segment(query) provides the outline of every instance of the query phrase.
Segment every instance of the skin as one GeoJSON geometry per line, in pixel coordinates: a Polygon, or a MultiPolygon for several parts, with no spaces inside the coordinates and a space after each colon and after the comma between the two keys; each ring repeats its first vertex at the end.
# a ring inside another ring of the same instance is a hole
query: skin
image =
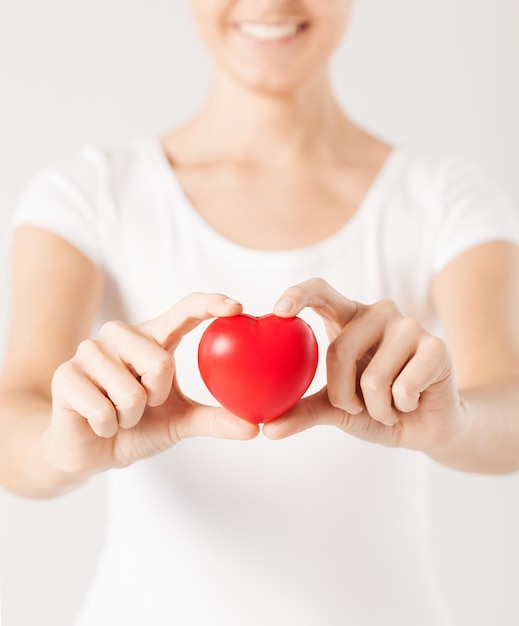
{"type": "MultiPolygon", "coordinates": [[[[286,0],[258,2],[250,0],[192,0],[198,29],[214,60],[214,83],[203,107],[188,124],[162,137],[162,146],[187,194],[206,221],[232,241],[257,249],[293,248],[311,244],[337,231],[352,217],[392,148],[354,125],[339,107],[328,82],[328,62],[349,21],[350,2],[342,0],[286,0]],[[238,29],[243,21],[302,25],[293,40],[273,45],[248,40],[238,29]]],[[[132,327],[121,322],[107,322],[96,339],[88,339],[102,296],[104,278],[101,270],[61,238],[37,227],[25,226],[17,232],[12,265],[12,316],[3,372],[0,381],[0,482],[11,491],[31,497],[52,497],[82,484],[90,475],[155,455],[187,437],[202,436],[248,439],[258,436],[259,428],[219,408],[199,405],[181,393],[175,377],[175,349],[182,337],[205,319],[239,313],[243,308],[225,294],[192,294],[157,318],[132,327]]],[[[519,306],[519,251],[511,244],[496,242],[474,247],[450,263],[435,279],[431,293],[445,331],[446,342],[427,333],[419,321],[403,317],[393,302],[383,301],[369,306],[349,300],[319,278],[288,288],[273,308],[277,315],[292,316],[309,306],[323,317],[330,340],[327,361],[327,386],[263,428],[265,437],[280,439],[320,424],[334,425],[346,433],[374,443],[420,450],[439,462],[465,471],[499,473],[519,470],[519,331],[516,323],[519,306]]]]}

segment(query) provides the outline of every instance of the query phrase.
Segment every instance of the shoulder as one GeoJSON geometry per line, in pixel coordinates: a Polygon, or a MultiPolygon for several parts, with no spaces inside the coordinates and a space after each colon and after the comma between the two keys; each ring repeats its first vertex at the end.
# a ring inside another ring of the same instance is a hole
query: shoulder
{"type": "Polygon", "coordinates": [[[472,158],[460,153],[441,155],[424,154],[402,148],[395,150],[398,165],[395,180],[395,188],[400,192],[399,197],[407,199],[408,210],[431,224],[440,227],[442,223],[454,219],[474,217],[480,220],[487,220],[493,217],[514,222],[519,218],[518,207],[506,190],[482,165],[472,158]]]}
{"type": "Polygon", "coordinates": [[[452,202],[483,193],[493,193],[502,200],[506,198],[510,201],[504,189],[490,174],[482,165],[472,158],[462,153],[449,153],[441,155],[422,153],[401,147],[394,150],[400,161],[400,182],[409,190],[419,194],[426,192],[435,194],[435,199],[452,202]]]}
{"type": "Polygon", "coordinates": [[[91,144],[85,144],[69,154],[56,159],[32,175],[26,183],[21,193],[15,217],[27,213],[51,213],[59,209],[89,215],[98,219],[109,219],[110,214],[119,212],[126,203],[128,198],[149,194],[156,186],[155,179],[160,156],[158,139],[150,137],[137,139],[120,146],[105,147],[91,144]]]}
{"type": "Polygon", "coordinates": [[[145,178],[153,153],[154,143],[152,138],[142,138],[131,141],[124,145],[107,147],[91,144],[80,146],[77,150],[50,163],[35,174],[29,182],[28,187],[34,184],[67,184],[91,198],[104,191],[114,191],[121,187],[129,184],[137,179],[145,178]]]}
{"type": "Polygon", "coordinates": [[[452,154],[440,157],[417,155],[407,155],[408,163],[406,171],[407,185],[415,188],[415,197],[421,197],[423,201],[415,203],[415,208],[419,206],[422,217],[422,224],[426,224],[434,244],[434,270],[439,271],[451,260],[466,250],[483,243],[501,241],[519,244],[519,208],[501,184],[496,181],[479,163],[463,154],[452,154]]]}
{"type": "Polygon", "coordinates": [[[10,224],[10,234],[24,224],[36,225],[51,231],[68,241],[98,265],[102,262],[103,255],[102,244],[103,234],[114,229],[114,225],[120,221],[121,213],[134,206],[127,200],[137,197],[139,190],[153,188],[153,168],[150,164],[153,144],[150,139],[140,139],[121,147],[104,148],[92,145],[84,145],[69,155],[56,160],[35,173],[26,184],[21,193],[10,224]]]}

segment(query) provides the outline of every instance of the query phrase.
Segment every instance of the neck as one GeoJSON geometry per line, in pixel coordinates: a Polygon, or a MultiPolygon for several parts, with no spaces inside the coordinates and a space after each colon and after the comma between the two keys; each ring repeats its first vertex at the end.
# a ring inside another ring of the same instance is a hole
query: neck
{"type": "Polygon", "coordinates": [[[349,123],[334,97],[327,76],[321,74],[294,93],[278,95],[259,92],[238,83],[227,75],[217,74],[208,98],[199,114],[188,127],[191,138],[198,137],[207,158],[226,156],[233,159],[269,162],[280,162],[305,154],[321,158],[334,158],[344,144],[345,135],[352,132],[353,126],[349,123]]]}

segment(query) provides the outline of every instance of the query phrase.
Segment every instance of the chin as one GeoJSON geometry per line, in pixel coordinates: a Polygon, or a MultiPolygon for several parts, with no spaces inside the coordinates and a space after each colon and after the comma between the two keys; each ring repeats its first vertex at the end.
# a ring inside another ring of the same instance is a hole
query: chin
{"type": "Polygon", "coordinates": [[[303,77],[299,76],[293,71],[268,70],[252,67],[242,68],[231,67],[228,71],[229,75],[235,83],[242,87],[260,94],[271,96],[286,97],[290,97],[299,91],[306,84],[310,83],[313,78],[307,76],[303,77]]]}
{"type": "Polygon", "coordinates": [[[282,80],[268,80],[260,79],[254,80],[241,78],[243,79],[237,79],[240,85],[245,88],[260,95],[276,97],[283,97],[287,98],[293,95],[299,91],[301,85],[292,82],[288,83],[282,80]]]}

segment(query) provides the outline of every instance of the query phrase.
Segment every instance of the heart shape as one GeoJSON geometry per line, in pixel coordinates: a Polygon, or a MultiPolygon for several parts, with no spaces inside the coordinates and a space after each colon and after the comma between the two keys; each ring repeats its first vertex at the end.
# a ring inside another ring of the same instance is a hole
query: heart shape
{"type": "Polygon", "coordinates": [[[310,326],[298,317],[282,318],[271,314],[259,317],[242,314],[237,316],[215,319],[204,332],[199,345],[198,362],[201,375],[210,392],[223,406],[236,415],[254,423],[266,423],[280,416],[296,404],[306,391],[314,377],[318,361],[318,351],[317,342],[310,326]]]}

